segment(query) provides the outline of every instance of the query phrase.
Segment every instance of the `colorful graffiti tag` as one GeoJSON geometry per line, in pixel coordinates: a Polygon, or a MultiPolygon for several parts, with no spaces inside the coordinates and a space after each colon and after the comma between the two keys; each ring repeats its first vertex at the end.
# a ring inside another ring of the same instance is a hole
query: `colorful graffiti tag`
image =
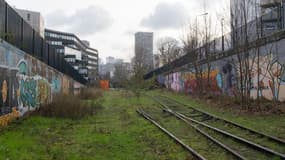
{"type": "MultiPolygon", "coordinates": [[[[158,81],[161,83],[163,83],[166,87],[178,92],[193,93],[198,91],[198,85],[195,74],[190,72],[177,72],[179,73],[175,73],[168,75],[164,78],[160,77],[158,81]]],[[[217,76],[219,75],[217,70],[214,70],[209,73],[209,81],[210,83],[207,89],[214,93],[218,94],[221,93],[221,90],[218,84],[217,80],[217,76]]],[[[208,82],[208,73],[204,72],[203,74],[202,72],[202,77],[200,80],[203,84],[207,84],[208,82]]]]}
{"type": "Polygon", "coordinates": [[[8,81],[4,80],[2,86],[2,100],[4,104],[7,100],[8,92],[8,87],[7,82],[8,81]]]}
{"type": "Polygon", "coordinates": [[[38,83],[38,102],[42,104],[46,104],[50,102],[51,90],[51,88],[48,82],[44,80],[39,80],[38,83]]]}
{"type": "Polygon", "coordinates": [[[18,65],[19,72],[18,73],[23,75],[27,75],[27,65],[25,60],[21,60],[18,65]]]}
{"type": "Polygon", "coordinates": [[[255,64],[254,66],[254,70],[252,74],[252,83],[251,96],[256,99],[257,95],[257,94],[262,97],[269,99],[279,98],[279,100],[284,101],[285,99],[285,90],[284,77],[284,73],[281,72],[282,64],[277,60],[267,56],[265,56],[260,58],[260,63],[263,64],[259,66],[259,69],[255,64]],[[259,74],[259,79],[258,76],[258,72],[259,74]]]}
{"type": "Polygon", "coordinates": [[[54,78],[52,81],[52,87],[51,87],[53,92],[55,93],[59,93],[61,90],[61,80],[58,78],[54,78]]]}
{"type": "Polygon", "coordinates": [[[36,80],[32,79],[25,79],[27,80],[21,79],[20,82],[20,100],[23,105],[23,107],[36,107],[38,105],[37,98],[37,84],[36,80]]]}
{"type": "MultiPolygon", "coordinates": [[[[68,94],[72,89],[73,83],[74,81],[43,63],[35,58],[28,55],[9,44],[5,42],[0,43],[0,107],[0,125],[6,125],[10,120],[38,107],[42,104],[50,103],[55,93],[63,93],[68,94]]],[[[77,86],[81,87],[81,84],[77,83],[77,86]]]]}
{"type": "MultiPolygon", "coordinates": [[[[257,64],[250,64],[253,66],[253,70],[251,74],[251,97],[255,99],[258,95],[270,100],[277,99],[281,101],[285,101],[285,70],[284,73],[281,69],[285,67],[278,59],[276,59],[266,56],[262,56],[264,57],[260,57],[260,64],[258,69],[257,64]]],[[[218,69],[215,69],[210,72],[210,88],[207,88],[207,91],[216,94],[223,94],[227,95],[232,96],[238,95],[239,79],[238,80],[239,74],[234,68],[233,64],[223,62],[219,64],[218,69]]],[[[197,81],[194,73],[188,72],[175,72],[177,73],[172,73],[165,76],[160,75],[158,78],[158,82],[168,88],[177,92],[194,93],[199,89],[197,81]]],[[[203,72],[202,77],[199,81],[205,85],[207,82],[207,72],[203,72]]]]}

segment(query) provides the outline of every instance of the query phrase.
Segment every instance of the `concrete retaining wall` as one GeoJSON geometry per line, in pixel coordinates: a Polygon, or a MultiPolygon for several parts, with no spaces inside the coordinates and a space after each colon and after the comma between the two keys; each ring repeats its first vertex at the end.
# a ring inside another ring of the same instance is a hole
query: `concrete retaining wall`
{"type": "MultiPolygon", "coordinates": [[[[285,70],[285,39],[280,39],[279,41],[260,46],[260,65],[258,69],[256,62],[258,57],[253,58],[258,53],[256,48],[249,50],[250,56],[252,60],[250,66],[253,65],[251,74],[252,78],[251,85],[251,97],[255,98],[259,95],[270,100],[278,97],[280,101],[285,101],[285,72],[281,73],[279,69],[283,66],[285,70]],[[280,89],[278,89],[277,81],[280,81],[280,89]],[[259,83],[258,81],[258,70],[260,73],[259,83]],[[261,85],[258,91],[258,83],[261,85]]],[[[236,95],[238,94],[239,82],[239,73],[237,70],[238,66],[237,59],[237,55],[232,56],[228,57],[212,62],[212,70],[210,74],[210,78],[211,86],[208,91],[215,94],[236,95]]],[[[188,71],[182,71],[169,74],[165,75],[158,75],[158,82],[164,85],[168,88],[175,91],[180,92],[185,92],[190,94],[198,90],[197,86],[197,82],[195,78],[195,74],[193,72],[189,72],[194,69],[189,67],[188,71]]],[[[206,69],[203,76],[204,85],[207,83],[207,73],[206,69]]],[[[204,65],[202,68],[207,68],[204,65]]]]}
{"type": "Polygon", "coordinates": [[[27,112],[35,109],[40,106],[44,104],[50,103],[55,95],[60,94],[66,94],[70,93],[75,94],[79,92],[79,90],[83,85],[75,81],[71,78],[65,75],[50,67],[44,63],[37,59],[27,54],[2,40],[0,40],[0,125],[5,125],[12,119],[16,117],[21,116],[27,112]]]}

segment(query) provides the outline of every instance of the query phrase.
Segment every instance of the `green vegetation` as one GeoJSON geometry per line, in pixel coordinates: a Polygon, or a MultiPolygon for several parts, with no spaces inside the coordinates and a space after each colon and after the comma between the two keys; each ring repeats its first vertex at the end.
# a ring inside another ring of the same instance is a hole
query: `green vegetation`
{"type": "Polygon", "coordinates": [[[215,115],[242,125],[246,127],[251,128],[260,132],[261,132],[278,137],[279,137],[285,140],[285,115],[256,115],[244,113],[237,113],[236,110],[233,110],[229,107],[228,109],[223,107],[222,108],[214,104],[210,104],[205,101],[194,100],[189,96],[187,96],[183,94],[179,94],[167,91],[158,90],[156,91],[150,92],[151,95],[165,95],[169,97],[173,98],[178,101],[193,107],[196,108],[206,111],[215,115]]]}
{"type": "Polygon", "coordinates": [[[126,92],[122,91],[112,92],[104,92],[104,101],[103,108],[97,110],[95,115],[92,115],[79,120],[53,118],[49,118],[38,116],[33,116],[20,121],[15,122],[0,132],[0,159],[19,160],[31,160],[35,159],[48,160],[52,159],[59,160],[76,160],[80,159],[89,160],[111,159],[118,160],[133,160],[144,159],[148,160],[167,159],[191,159],[191,155],[161,132],[147,121],[137,115],[135,109],[141,106],[153,106],[154,102],[145,97],[141,97],[138,102],[136,97],[126,92]]]}
{"type": "MultiPolygon", "coordinates": [[[[123,159],[133,160],[144,159],[148,160],[167,159],[176,159],[181,160],[188,159],[192,159],[192,156],[148,121],[139,116],[136,112],[136,108],[144,108],[149,111],[153,112],[158,105],[148,97],[142,95],[138,98],[135,93],[124,90],[122,91],[114,91],[104,92],[103,99],[91,100],[84,100],[83,102],[92,106],[96,104],[95,111],[91,114],[87,114],[82,118],[51,118],[52,116],[42,115],[33,115],[22,120],[16,121],[4,129],[0,130],[0,159],[19,160],[31,160],[35,159],[46,160],[54,159],[57,160],[76,160],[80,159],[89,160],[112,159],[116,160],[123,159]],[[102,103],[101,107],[96,106],[102,103]]],[[[193,106],[229,120],[268,134],[281,137],[285,139],[285,115],[256,116],[245,114],[238,114],[234,111],[230,109],[220,108],[209,103],[194,100],[187,96],[166,91],[152,91],[147,94],[156,95],[166,95],[186,104],[193,106]]],[[[203,153],[210,150],[216,153],[222,153],[215,148],[209,147],[207,141],[201,142],[201,136],[195,136],[195,131],[192,131],[180,122],[169,120],[176,119],[168,116],[162,123],[170,130],[194,148],[197,148],[199,152],[203,153]]],[[[93,92],[86,91],[86,97],[93,97],[93,92]]],[[[98,92],[94,95],[99,95],[102,93],[98,92]]],[[[228,144],[234,144],[229,141],[228,144]]],[[[206,155],[211,157],[211,154],[206,155]]],[[[221,157],[216,158],[221,159],[221,157]]]]}
{"type": "Polygon", "coordinates": [[[64,118],[73,119],[73,120],[77,119],[81,119],[89,115],[93,115],[97,109],[101,107],[100,100],[99,102],[99,97],[95,98],[94,97],[94,101],[88,103],[83,101],[78,97],[73,95],[59,95],[54,98],[53,102],[47,105],[41,107],[37,110],[34,112],[30,114],[35,115],[37,115],[47,117],[64,118]]]}

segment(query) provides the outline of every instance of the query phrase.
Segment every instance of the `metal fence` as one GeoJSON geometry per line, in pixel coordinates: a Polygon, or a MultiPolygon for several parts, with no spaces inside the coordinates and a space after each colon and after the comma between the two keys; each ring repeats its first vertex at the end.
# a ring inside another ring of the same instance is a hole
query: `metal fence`
{"type": "Polygon", "coordinates": [[[33,29],[16,11],[3,0],[0,0],[0,38],[3,39],[13,45],[22,50],[28,54],[38,59],[59,71],[71,77],[75,80],[83,84],[87,84],[87,80],[82,77],[73,67],[64,60],[64,56],[56,53],[55,48],[47,43],[40,35],[40,34],[33,29]]]}

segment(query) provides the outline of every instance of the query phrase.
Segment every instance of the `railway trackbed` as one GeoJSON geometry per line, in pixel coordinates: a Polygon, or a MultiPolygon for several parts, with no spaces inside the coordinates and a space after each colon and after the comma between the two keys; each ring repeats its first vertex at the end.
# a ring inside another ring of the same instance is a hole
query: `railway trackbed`
{"type": "Polygon", "coordinates": [[[271,160],[285,159],[285,142],[282,140],[244,127],[232,122],[223,119],[181,103],[177,101],[164,96],[151,97],[160,104],[160,107],[154,107],[136,110],[138,113],[154,124],[173,139],[189,151],[197,159],[246,159],[259,160],[266,159],[271,160]]]}

